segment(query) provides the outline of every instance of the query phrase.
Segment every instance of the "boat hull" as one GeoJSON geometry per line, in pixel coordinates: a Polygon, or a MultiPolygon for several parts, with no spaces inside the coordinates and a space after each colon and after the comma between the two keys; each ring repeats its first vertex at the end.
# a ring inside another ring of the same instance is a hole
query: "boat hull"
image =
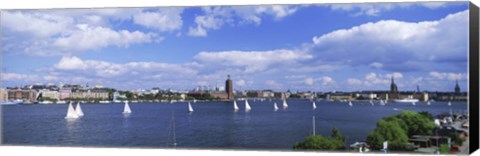
{"type": "Polygon", "coordinates": [[[419,102],[419,100],[417,99],[397,99],[393,100],[394,102],[399,103],[406,103],[419,102]]]}

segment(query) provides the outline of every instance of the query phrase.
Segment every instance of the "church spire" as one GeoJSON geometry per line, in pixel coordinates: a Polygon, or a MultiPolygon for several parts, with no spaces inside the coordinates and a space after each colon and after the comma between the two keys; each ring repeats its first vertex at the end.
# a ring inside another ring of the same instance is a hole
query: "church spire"
{"type": "Polygon", "coordinates": [[[456,80],[455,91],[456,94],[459,94],[460,92],[460,86],[459,88],[458,80],[456,80]]]}

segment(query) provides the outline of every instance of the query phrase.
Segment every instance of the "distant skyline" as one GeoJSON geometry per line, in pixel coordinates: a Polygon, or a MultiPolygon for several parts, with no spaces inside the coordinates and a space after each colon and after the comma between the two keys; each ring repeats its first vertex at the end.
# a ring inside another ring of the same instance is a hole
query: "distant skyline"
{"type": "Polygon", "coordinates": [[[462,90],[467,91],[468,75],[468,2],[428,2],[424,3],[384,3],[297,5],[283,5],[196,7],[127,8],[95,9],[21,10],[1,11],[1,18],[3,62],[2,67],[2,87],[41,83],[96,84],[121,89],[133,89],[158,87],[185,90],[200,86],[224,86],[228,74],[232,75],[234,90],[261,89],[271,89],[277,91],[295,90],[328,91],[389,90],[391,77],[395,77],[399,91],[416,90],[418,84],[421,90],[438,91],[453,91],[457,79],[462,90]]]}

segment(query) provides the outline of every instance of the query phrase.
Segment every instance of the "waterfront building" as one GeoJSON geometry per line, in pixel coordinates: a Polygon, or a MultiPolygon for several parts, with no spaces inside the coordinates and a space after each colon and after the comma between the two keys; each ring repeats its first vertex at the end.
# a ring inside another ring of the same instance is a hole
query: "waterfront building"
{"type": "Polygon", "coordinates": [[[58,91],[48,90],[42,90],[38,93],[41,94],[42,99],[43,98],[46,98],[58,100],[59,98],[59,93],[58,91]]]}
{"type": "Polygon", "coordinates": [[[227,99],[229,100],[233,100],[233,84],[231,78],[230,80],[230,75],[228,75],[228,80],[227,78],[225,85],[226,83],[225,87],[227,95],[227,99]]]}
{"type": "Polygon", "coordinates": [[[73,91],[71,94],[71,98],[76,99],[98,99],[105,100],[109,99],[109,94],[107,90],[99,89],[91,89],[87,90],[81,90],[73,91]]]}
{"type": "Polygon", "coordinates": [[[19,88],[10,90],[7,91],[8,97],[8,101],[20,100],[24,100],[26,102],[32,102],[37,101],[38,95],[38,93],[34,90],[23,90],[19,88]]]}
{"type": "Polygon", "coordinates": [[[460,88],[458,82],[458,80],[456,80],[455,90],[454,88],[454,90],[456,95],[459,95],[460,93],[460,88]]]}
{"type": "Polygon", "coordinates": [[[3,102],[8,101],[8,93],[6,89],[2,88],[0,90],[0,102],[3,102]]]}
{"type": "Polygon", "coordinates": [[[66,89],[60,89],[59,92],[59,99],[62,100],[67,99],[71,97],[72,90],[66,89]]]}
{"type": "Polygon", "coordinates": [[[390,91],[388,95],[388,98],[391,99],[400,99],[397,85],[395,84],[393,76],[392,76],[391,80],[390,91]]]}
{"type": "Polygon", "coordinates": [[[360,92],[358,97],[364,99],[376,99],[377,98],[377,94],[370,92],[371,93],[365,92],[360,92]]]}
{"type": "Polygon", "coordinates": [[[350,93],[338,92],[334,92],[336,93],[330,93],[329,96],[330,98],[328,99],[335,100],[347,100],[349,101],[353,99],[352,94],[350,93]]]}
{"type": "Polygon", "coordinates": [[[281,92],[274,92],[274,98],[277,98],[282,99],[286,98],[285,94],[284,94],[281,92]]]}
{"type": "Polygon", "coordinates": [[[230,95],[225,92],[214,92],[209,94],[211,95],[211,96],[215,98],[223,99],[232,100],[229,98],[234,96],[228,96],[230,95]]]}

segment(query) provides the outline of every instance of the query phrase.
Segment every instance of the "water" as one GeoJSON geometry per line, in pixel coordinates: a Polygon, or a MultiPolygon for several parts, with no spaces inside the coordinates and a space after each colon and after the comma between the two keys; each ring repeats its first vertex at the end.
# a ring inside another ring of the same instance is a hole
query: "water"
{"type": "Polygon", "coordinates": [[[313,111],[311,102],[307,100],[288,100],[289,107],[284,111],[281,107],[281,101],[276,101],[280,108],[277,112],[273,112],[273,101],[255,101],[249,100],[252,110],[248,112],[244,111],[244,101],[236,101],[241,109],[237,112],[233,112],[233,104],[229,102],[202,102],[192,103],[194,112],[188,113],[188,106],[187,102],[169,103],[130,103],[133,114],[126,116],[122,115],[124,104],[81,104],[85,116],[75,120],[64,119],[69,105],[2,105],[2,143],[10,145],[82,146],[115,147],[171,148],[171,138],[168,134],[171,127],[172,114],[175,116],[175,123],[177,148],[221,149],[284,150],[292,150],[292,146],[312,133],[312,116],[316,115],[316,134],[331,135],[332,127],[337,127],[343,135],[347,137],[347,145],[359,141],[365,141],[366,137],[375,127],[377,121],[383,117],[398,113],[402,110],[428,111],[435,115],[441,113],[457,112],[466,111],[467,107],[466,102],[453,102],[449,107],[446,102],[434,102],[429,106],[422,102],[417,102],[416,106],[406,103],[389,103],[385,106],[376,105],[372,107],[367,101],[361,102],[353,102],[353,107],[348,106],[349,103],[321,101],[316,101],[317,109],[313,111]]]}

